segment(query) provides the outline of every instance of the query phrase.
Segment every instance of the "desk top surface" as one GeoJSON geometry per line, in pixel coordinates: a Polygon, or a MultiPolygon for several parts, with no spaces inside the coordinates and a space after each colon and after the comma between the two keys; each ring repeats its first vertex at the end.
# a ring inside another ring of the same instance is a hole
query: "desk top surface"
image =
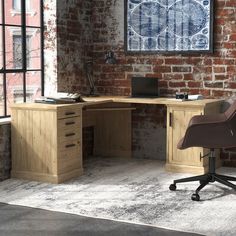
{"type": "Polygon", "coordinates": [[[184,101],[173,98],[134,98],[126,96],[100,96],[96,97],[83,97],[83,98],[85,102],[81,103],[63,104],[53,104],[31,103],[26,103],[12,104],[11,108],[18,108],[23,109],[27,108],[42,109],[47,109],[52,110],[56,109],[60,107],[69,106],[78,106],[82,108],[83,107],[107,103],[126,103],[143,104],[162,105],[171,106],[176,105],[174,106],[193,107],[203,107],[209,104],[220,102],[221,102],[225,99],[206,99],[190,101],[184,101]]]}
{"type": "MultiPolygon", "coordinates": [[[[134,98],[126,96],[101,96],[97,97],[85,97],[84,99],[85,101],[90,103],[94,102],[94,103],[103,101],[121,103],[129,103],[144,104],[163,105],[167,105],[190,106],[192,107],[197,106],[204,106],[207,104],[218,102],[221,102],[225,99],[206,99],[190,101],[183,101],[178,99],[172,98],[134,98]]],[[[86,103],[85,103],[85,105],[91,105],[86,103]]]]}

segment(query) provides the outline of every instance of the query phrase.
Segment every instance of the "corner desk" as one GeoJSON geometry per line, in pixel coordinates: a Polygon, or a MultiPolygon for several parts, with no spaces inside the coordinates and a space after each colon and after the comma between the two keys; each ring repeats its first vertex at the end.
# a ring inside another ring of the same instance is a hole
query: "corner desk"
{"type": "Polygon", "coordinates": [[[132,112],[135,108],[135,104],[142,104],[163,105],[167,105],[167,142],[166,170],[170,171],[179,172],[204,173],[208,167],[208,163],[206,159],[200,160],[200,154],[205,155],[208,150],[201,148],[191,148],[184,150],[176,150],[177,143],[184,134],[191,117],[195,115],[219,113],[222,99],[208,99],[192,101],[181,101],[169,98],[136,98],[112,96],[103,96],[99,97],[86,97],[84,103],[66,104],[45,104],[33,103],[13,104],[11,108],[12,112],[11,132],[12,148],[12,166],[11,177],[20,178],[45,182],[60,183],[83,174],[82,150],[82,127],[94,126],[94,155],[132,158],[132,135],[131,137],[132,112]]]}

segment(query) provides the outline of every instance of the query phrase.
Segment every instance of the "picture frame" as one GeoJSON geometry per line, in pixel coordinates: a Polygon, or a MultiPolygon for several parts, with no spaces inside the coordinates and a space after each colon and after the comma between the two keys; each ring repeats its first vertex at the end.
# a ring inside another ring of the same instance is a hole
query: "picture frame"
{"type": "Polygon", "coordinates": [[[128,53],[176,53],[213,53],[213,20],[214,0],[124,0],[125,18],[124,32],[125,52],[128,53]]]}

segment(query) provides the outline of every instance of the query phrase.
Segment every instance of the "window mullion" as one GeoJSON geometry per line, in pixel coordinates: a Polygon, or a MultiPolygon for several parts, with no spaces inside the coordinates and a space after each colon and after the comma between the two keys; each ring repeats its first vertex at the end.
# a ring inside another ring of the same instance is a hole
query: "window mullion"
{"type": "MultiPolygon", "coordinates": [[[[3,43],[2,41],[3,46],[2,51],[3,49],[3,57],[2,55],[3,63],[3,71],[5,71],[6,67],[6,47],[5,42],[6,44],[5,30],[6,32],[5,25],[5,3],[6,2],[2,1],[2,25],[3,23],[2,28],[3,26],[2,31],[2,37],[3,43]]],[[[4,101],[4,114],[6,117],[7,113],[7,97],[6,80],[6,75],[4,72],[3,77],[3,85],[4,101]]]]}
{"type": "Polygon", "coordinates": [[[41,0],[40,3],[40,9],[41,13],[40,11],[41,20],[40,24],[41,32],[41,68],[40,66],[41,70],[41,95],[44,96],[44,17],[43,4],[43,0],[41,0]]]}
{"type": "Polygon", "coordinates": [[[2,57],[3,61],[3,68],[1,69],[5,70],[6,68],[6,47],[5,42],[6,44],[5,37],[5,13],[4,11],[5,7],[5,3],[6,2],[2,1],[2,14],[1,12],[2,16],[2,39],[3,49],[2,47],[3,53],[2,57]]]}
{"type": "Polygon", "coordinates": [[[26,14],[25,1],[23,0],[21,0],[21,5],[22,13],[21,11],[22,15],[21,13],[22,19],[22,64],[23,70],[26,70],[27,67],[26,62],[26,14]]]}
{"type": "Polygon", "coordinates": [[[27,61],[26,56],[27,58],[26,51],[26,4],[24,0],[21,0],[22,18],[22,65],[24,73],[23,74],[23,99],[25,103],[26,101],[26,75],[27,65],[27,61]]]}

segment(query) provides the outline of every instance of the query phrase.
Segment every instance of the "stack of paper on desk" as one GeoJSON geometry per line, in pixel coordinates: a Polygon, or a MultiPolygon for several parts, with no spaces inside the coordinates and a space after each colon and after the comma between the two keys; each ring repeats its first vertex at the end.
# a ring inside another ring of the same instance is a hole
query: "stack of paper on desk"
{"type": "Polygon", "coordinates": [[[73,103],[77,102],[73,99],[59,98],[45,97],[41,97],[36,99],[35,98],[35,103],[42,103],[57,104],[63,104],[73,103]]]}
{"type": "Polygon", "coordinates": [[[74,103],[79,102],[84,102],[84,101],[80,94],[75,93],[75,94],[62,93],[58,93],[58,94],[52,96],[42,97],[35,99],[35,102],[38,103],[43,103],[60,104],[74,103]]]}
{"type": "Polygon", "coordinates": [[[203,99],[203,96],[201,94],[197,94],[195,95],[188,95],[188,100],[199,100],[203,99]]]}

